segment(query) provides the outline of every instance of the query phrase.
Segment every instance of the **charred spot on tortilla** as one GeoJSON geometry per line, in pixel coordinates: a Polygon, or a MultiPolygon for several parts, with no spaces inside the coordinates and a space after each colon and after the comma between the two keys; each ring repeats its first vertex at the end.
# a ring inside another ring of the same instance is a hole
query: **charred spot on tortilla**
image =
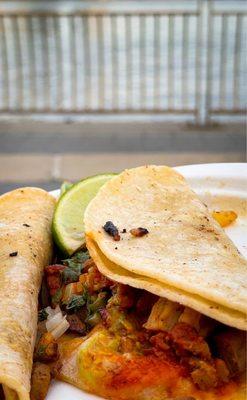
{"type": "Polygon", "coordinates": [[[148,234],[149,232],[146,228],[138,227],[139,228],[134,228],[130,230],[131,235],[135,237],[142,237],[148,234]]]}
{"type": "Polygon", "coordinates": [[[9,254],[10,257],[14,257],[18,255],[18,252],[16,251],[9,254]]]}
{"type": "Polygon", "coordinates": [[[23,226],[26,227],[30,227],[30,225],[26,223],[24,223],[23,226]]]}
{"type": "Polygon", "coordinates": [[[121,233],[126,233],[128,231],[124,228],[121,233]]]}
{"type": "Polygon", "coordinates": [[[118,229],[113,223],[112,221],[107,221],[103,227],[104,231],[109,235],[113,237],[114,241],[120,241],[120,237],[118,229]]]}

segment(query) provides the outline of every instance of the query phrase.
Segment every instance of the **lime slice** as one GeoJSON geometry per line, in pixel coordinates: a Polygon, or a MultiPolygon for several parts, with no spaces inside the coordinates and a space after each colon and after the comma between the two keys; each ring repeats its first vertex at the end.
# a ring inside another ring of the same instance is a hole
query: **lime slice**
{"type": "Polygon", "coordinates": [[[85,209],[89,203],[97,193],[101,186],[103,185],[115,175],[113,174],[101,174],[103,175],[98,175],[87,178],[75,184],[67,191],[62,195],[57,204],[53,218],[52,229],[53,237],[56,243],[63,253],[70,255],[85,243],[84,226],[83,220],[85,209]]]}

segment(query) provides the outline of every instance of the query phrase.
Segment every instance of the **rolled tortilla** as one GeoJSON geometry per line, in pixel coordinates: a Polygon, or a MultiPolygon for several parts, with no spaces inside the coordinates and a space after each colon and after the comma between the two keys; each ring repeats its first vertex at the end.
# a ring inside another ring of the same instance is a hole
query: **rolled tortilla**
{"type": "Polygon", "coordinates": [[[41,283],[43,268],[50,262],[52,254],[51,222],[55,203],[55,199],[43,190],[36,188],[22,188],[0,196],[0,383],[3,387],[6,400],[30,400],[30,383],[33,353],[36,334],[38,295],[41,283]]]}

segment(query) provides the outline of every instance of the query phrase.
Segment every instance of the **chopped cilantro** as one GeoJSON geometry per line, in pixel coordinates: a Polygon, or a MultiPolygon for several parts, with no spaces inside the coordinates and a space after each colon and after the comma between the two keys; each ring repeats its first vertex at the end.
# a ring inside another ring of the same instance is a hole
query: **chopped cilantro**
{"type": "Polygon", "coordinates": [[[87,261],[90,257],[88,252],[86,251],[80,251],[70,258],[66,259],[62,261],[65,266],[66,264],[66,268],[62,271],[62,278],[64,283],[66,284],[74,282],[77,282],[80,275],[83,269],[85,261],[87,261]]]}
{"type": "Polygon", "coordinates": [[[101,322],[101,316],[99,312],[98,311],[94,313],[93,314],[88,316],[85,322],[92,327],[95,326],[101,322]]]}
{"type": "Polygon", "coordinates": [[[47,345],[40,345],[36,351],[36,355],[35,353],[36,358],[38,358],[44,356],[44,355],[46,351],[47,345]]]}
{"type": "Polygon", "coordinates": [[[98,324],[101,320],[101,316],[99,310],[103,309],[106,305],[107,299],[107,293],[106,292],[102,292],[97,295],[96,299],[95,296],[88,297],[87,304],[87,313],[88,311],[87,317],[85,321],[89,326],[94,326],[98,324]]]}
{"type": "Polygon", "coordinates": [[[80,251],[78,252],[70,258],[63,260],[62,259],[63,264],[64,264],[72,268],[76,266],[78,264],[82,264],[87,260],[90,258],[88,251],[80,251]]]}
{"type": "Polygon", "coordinates": [[[107,293],[105,292],[100,292],[95,300],[94,296],[89,297],[87,303],[87,308],[89,315],[91,315],[106,306],[107,298],[107,293]]]}
{"type": "Polygon", "coordinates": [[[62,279],[65,284],[71,283],[73,282],[77,282],[79,277],[81,273],[81,268],[79,265],[74,268],[67,267],[63,270],[61,274],[62,274],[62,279]]]}
{"type": "Polygon", "coordinates": [[[86,304],[86,297],[83,293],[83,295],[72,295],[66,307],[66,309],[72,311],[70,310],[77,311],[83,306],[86,304]]]}

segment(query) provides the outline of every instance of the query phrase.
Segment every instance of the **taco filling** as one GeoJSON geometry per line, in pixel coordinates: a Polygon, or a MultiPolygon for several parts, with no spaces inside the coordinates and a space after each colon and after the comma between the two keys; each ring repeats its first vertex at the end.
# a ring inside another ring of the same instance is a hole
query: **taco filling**
{"type": "MultiPolygon", "coordinates": [[[[70,258],[45,268],[45,275],[41,289],[48,297],[41,299],[41,305],[47,305],[47,298],[53,308],[45,307],[39,310],[38,333],[34,356],[36,363],[48,363],[54,376],[79,387],[110,399],[156,399],[187,396],[197,399],[212,398],[231,398],[241,388],[241,378],[245,370],[245,335],[243,331],[228,327],[190,308],[142,290],[110,280],[101,273],[85,248],[70,258]]],[[[34,377],[34,387],[41,387],[39,377],[34,377]]]]}

